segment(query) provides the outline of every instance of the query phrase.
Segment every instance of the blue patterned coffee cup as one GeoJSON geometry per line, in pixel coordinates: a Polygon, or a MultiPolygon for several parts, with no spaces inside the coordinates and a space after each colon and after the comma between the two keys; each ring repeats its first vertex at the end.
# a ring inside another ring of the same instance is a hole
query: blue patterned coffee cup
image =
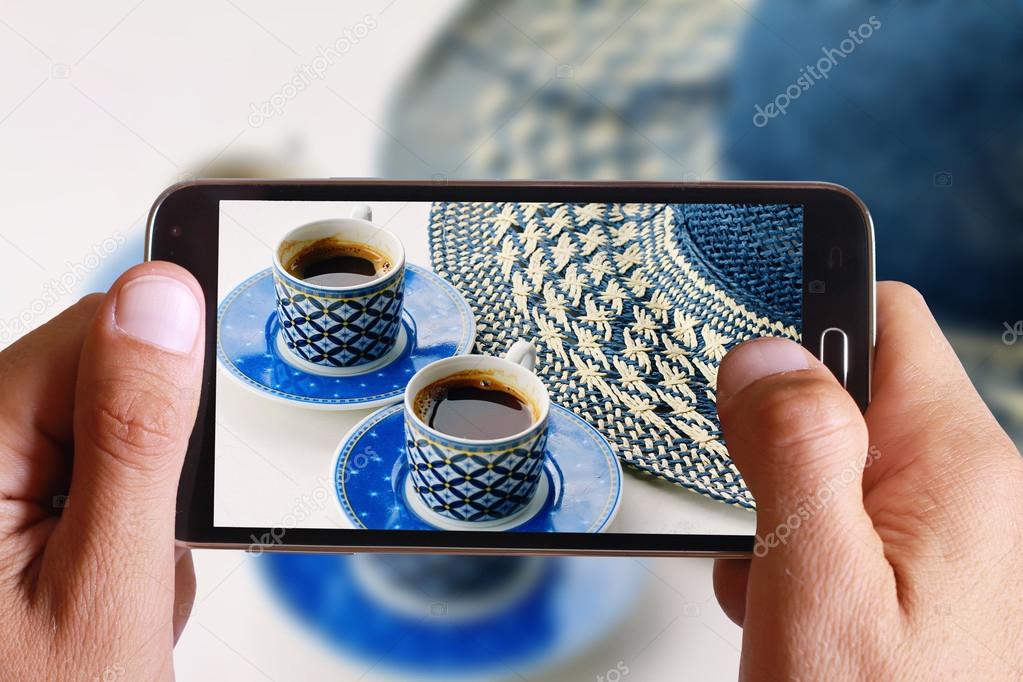
{"type": "Polygon", "coordinates": [[[478,355],[457,356],[433,362],[417,372],[406,387],[404,407],[407,464],[413,492],[432,511],[446,518],[466,522],[485,522],[506,519],[521,511],[534,499],[543,470],[546,455],[547,429],[550,401],[546,387],[533,372],[536,356],[534,344],[520,341],[514,344],[504,358],[478,355]],[[417,410],[417,399],[421,401],[423,391],[438,381],[455,378],[461,375],[484,376],[508,387],[525,399],[534,417],[530,426],[521,432],[508,437],[486,440],[467,439],[442,433],[428,426],[417,410]]]}
{"type": "Polygon", "coordinates": [[[287,232],[274,250],[273,269],[277,315],[279,326],[278,348],[296,364],[310,371],[340,372],[369,369],[393,355],[401,335],[405,266],[404,248],[395,235],[374,225],[369,206],[355,206],[351,218],[326,220],[306,224],[287,232]],[[301,253],[322,240],[335,240],[366,245],[387,259],[390,267],[368,283],[338,288],[305,282],[292,274],[285,267],[301,253]]]}

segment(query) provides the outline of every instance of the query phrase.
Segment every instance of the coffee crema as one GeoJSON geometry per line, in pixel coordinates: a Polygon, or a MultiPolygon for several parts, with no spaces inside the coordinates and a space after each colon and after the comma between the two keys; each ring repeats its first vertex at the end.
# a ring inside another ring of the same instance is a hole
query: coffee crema
{"type": "Polygon", "coordinates": [[[329,238],[318,240],[304,248],[292,258],[285,268],[289,274],[310,284],[331,287],[348,287],[367,283],[389,272],[392,266],[390,259],[378,251],[365,244],[329,238]]]}
{"type": "Polygon", "coordinates": [[[420,391],[415,398],[414,407],[417,417],[438,432],[455,437],[476,440],[486,440],[504,438],[523,432],[535,422],[536,414],[529,402],[515,390],[486,373],[473,372],[458,374],[436,381],[420,391]]]}

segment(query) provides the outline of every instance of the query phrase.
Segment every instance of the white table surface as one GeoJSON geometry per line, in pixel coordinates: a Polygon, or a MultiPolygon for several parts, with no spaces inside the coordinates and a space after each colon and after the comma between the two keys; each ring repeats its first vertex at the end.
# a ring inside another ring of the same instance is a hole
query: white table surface
{"type": "MultiPolygon", "coordinates": [[[[0,91],[0,258],[4,264],[4,294],[0,299],[0,346],[49,318],[112,275],[112,269],[139,260],[144,215],[161,188],[211,160],[250,156],[268,160],[268,172],[310,176],[373,176],[388,96],[458,5],[454,0],[424,4],[408,0],[310,4],[228,1],[108,0],[59,6],[16,0],[0,6],[0,59],[5,64],[0,91]],[[343,28],[361,22],[370,13],[379,25],[319,81],[289,102],[284,113],[255,128],[247,123],[252,104],[265,100],[314,57],[316,47],[333,43],[343,28]]],[[[174,656],[179,680],[390,679],[386,664],[370,665],[327,647],[292,620],[263,585],[248,554],[234,552],[196,551],[197,605],[174,656]]],[[[647,563],[649,584],[634,614],[593,650],[552,670],[528,673],[528,679],[597,679],[620,662],[628,664],[630,680],[735,679],[741,632],[722,615],[713,599],[708,560],[657,560],[647,563]]],[[[629,478],[625,493],[630,500],[648,499],[651,508],[680,504],[680,530],[692,522],[730,524],[733,511],[690,493],[629,478]]],[[[642,509],[623,508],[618,529],[639,526],[642,509]]],[[[256,410],[272,410],[260,400],[225,391],[222,395],[256,410]]],[[[339,429],[328,414],[323,429],[333,440],[339,429]]]]}

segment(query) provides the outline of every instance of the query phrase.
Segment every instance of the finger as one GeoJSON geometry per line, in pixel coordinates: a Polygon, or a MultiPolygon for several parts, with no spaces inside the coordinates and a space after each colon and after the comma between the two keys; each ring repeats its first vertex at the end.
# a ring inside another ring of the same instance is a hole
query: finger
{"type": "Polygon", "coordinates": [[[109,592],[124,600],[123,585],[137,585],[140,578],[160,583],[146,593],[165,599],[170,610],[171,595],[163,587],[173,584],[175,497],[182,461],[195,418],[203,360],[203,296],[197,282],[182,268],[166,263],[147,263],[134,267],[117,280],[103,301],[85,341],[79,367],[74,418],[75,457],[68,505],[51,542],[74,565],[69,578],[80,582],[67,588],[95,592],[109,592]]]}
{"type": "Polygon", "coordinates": [[[176,644],[190,616],[196,592],[196,583],[193,560],[189,549],[182,547],[177,547],[175,553],[175,587],[173,624],[175,645],[176,644]]]}
{"type": "Polygon", "coordinates": [[[724,613],[737,625],[742,627],[745,618],[747,590],[750,568],[750,561],[738,559],[715,560],[713,572],[713,585],[716,598],[724,613]]]}
{"type": "Polygon", "coordinates": [[[754,554],[778,553],[798,563],[813,563],[822,559],[818,550],[823,542],[834,561],[862,551],[862,543],[876,551],[871,524],[862,504],[861,477],[868,454],[867,430],[862,415],[850,395],[838,383],[829,370],[798,344],[781,338],[763,338],[745,342],[729,352],[720,365],[718,377],[718,411],[729,452],[757,502],[757,544],[754,554]]]}
{"type": "MultiPolygon", "coordinates": [[[[830,371],[798,344],[781,338],[763,338],[742,343],[727,354],[719,369],[717,384],[718,410],[728,450],[757,503],[757,535],[748,580],[747,609],[742,616],[749,632],[778,634],[797,623],[812,628],[848,628],[844,620],[862,618],[856,596],[891,585],[891,570],[885,562],[883,548],[864,509],[861,488],[862,470],[869,454],[865,422],[854,400],[838,383],[830,371]],[[820,609],[821,602],[829,603],[830,609],[820,609]]],[[[752,639],[743,646],[758,651],[769,645],[752,639]]]]}
{"type": "Polygon", "coordinates": [[[24,336],[0,353],[0,385],[18,389],[0,391],[0,498],[35,501],[52,510],[55,496],[65,492],[70,471],[69,452],[72,436],[72,413],[74,390],[82,344],[103,297],[98,293],[82,299],[39,328],[24,336]]]}
{"type": "Polygon", "coordinates": [[[941,332],[922,297],[912,287],[896,282],[882,282],[877,285],[877,340],[874,365],[873,396],[865,418],[883,455],[865,474],[867,490],[876,482],[909,465],[916,467],[920,484],[933,484],[938,480],[973,479],[978,471],[1000,467],[1013,451],[1010,441],[975,390],[953,350],[941,332]],[[976,447],[979,437],[986,447],[976,447]],[[948,452],[958,452],[956,457],[947,457],[948,452]]]}
{"type": "Polygon", "coordinates": [[[886,281],[877,286],[877,339],[872,400],[865,416],[879,456],[864,476],[864,503],[883,542],[908,604],[917,602],[933,584],[935,598],[948,599],[936,582],[919,579],[930,573],[974,569],[973,553],[965,551],[966,543],[983,546],[992,557],[1004,555],[1012,538],[1017,537],[1021,509],[1019,491],[1023,485],[1023,467],[1014,446],[981,400],[921,296],[908,285],[886,281]],[[1002,513],[979,515],[975,512],[997,499],[1002,513]]]}

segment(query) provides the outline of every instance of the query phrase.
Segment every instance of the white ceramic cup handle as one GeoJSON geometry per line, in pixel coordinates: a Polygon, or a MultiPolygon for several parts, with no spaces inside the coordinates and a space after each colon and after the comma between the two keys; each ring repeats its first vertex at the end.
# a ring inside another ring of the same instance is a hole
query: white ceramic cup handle
{"type": "Polygon", "coordinates": [[[532,373],[535,369],[537,358],[537,353],[535,345],[531,342],[524,340],[516,340],[509,348],[506,352],[503,357],[508,360],[523,367],[532,373]]]}
{"type": "Polygon", "coordinates": [[[372,222],[372,211],[369,205],[363,204],[355,204],[352,208],[350,214],[350,218],[372,222]]]}

